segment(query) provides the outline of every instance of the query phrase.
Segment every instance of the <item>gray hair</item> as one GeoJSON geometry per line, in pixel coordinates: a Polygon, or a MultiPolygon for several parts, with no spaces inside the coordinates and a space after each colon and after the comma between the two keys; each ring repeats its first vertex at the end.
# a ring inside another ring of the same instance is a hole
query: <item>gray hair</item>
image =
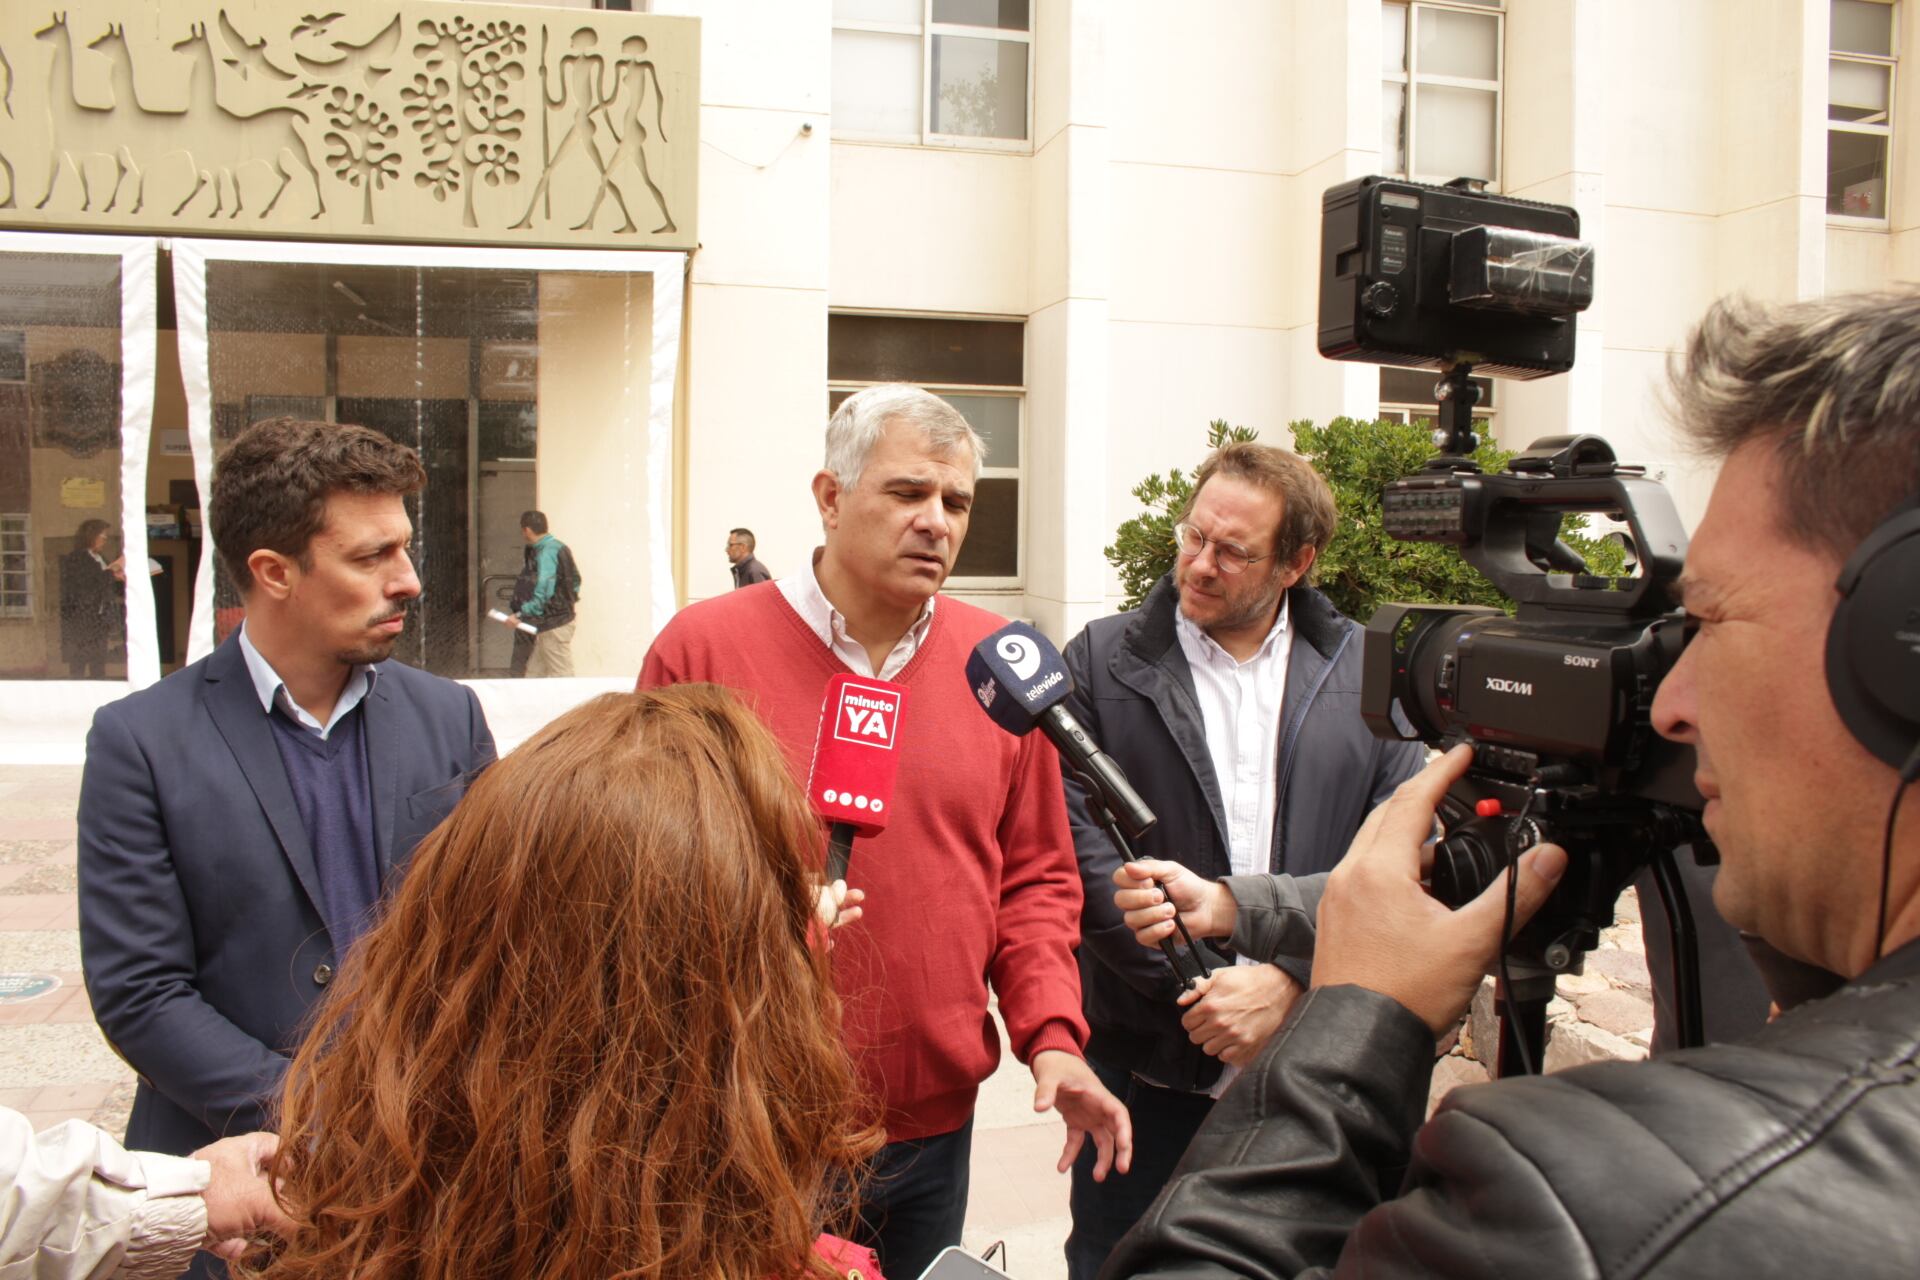
{"type": "Polygon", "coordinates": [[[848,397],[834,413],[827,427],[824,467],[850,489],[856,484],[887,425],[897,420],[914,426],[936,454],[949,454],[965,447],[970,453],[972,478],[976,480],[985,451],[984,442],[957,410],[945,400],[911,384],[893,383],[870,386],[848,397]]]}
{"type": "Polygon", "coordinates": [[[1698,453],[1719,460],[1750,441],[1771,441],[1780,470],[1783,531],[1804,544],[1845,556],[1895,507],[1920,490],[1920,289],[1900,289],[1769,306],[1736,297],[1716,302],[1692,335],[1684,355],[1668,363],[1668,410],[1698,453]]]}

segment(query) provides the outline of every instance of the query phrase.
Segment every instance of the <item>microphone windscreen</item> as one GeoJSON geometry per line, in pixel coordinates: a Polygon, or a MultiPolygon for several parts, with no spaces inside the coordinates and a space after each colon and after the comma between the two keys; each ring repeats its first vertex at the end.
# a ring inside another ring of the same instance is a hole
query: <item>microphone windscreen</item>
{"type": "Polygon", "coordinates": [[[1008,732],[1021,736],[1032,730],[1040,713],[1066,697],[1073,687],[1061,654],[1045,636],[1024,623],[1013,622],[985,638],[975,647],[967,662],[967,677],[973,693],[991,719],[1008,732]]]}
{"type": "Polygon", "coordinates": [[[894,786],[897,771],[900,719],[907,690],[902,684],[842,672],[829,678],[807,786],[809,804],[826,822],[851,824],[859,836],[873,836],[885,828],[891,815],[894,786]]]}

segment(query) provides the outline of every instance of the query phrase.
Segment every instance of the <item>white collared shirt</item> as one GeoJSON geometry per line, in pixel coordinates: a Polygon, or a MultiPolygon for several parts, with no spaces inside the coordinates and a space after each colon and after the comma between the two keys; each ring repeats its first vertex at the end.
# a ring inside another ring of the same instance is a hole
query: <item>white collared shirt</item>
{"type": "Polygon", "coordinates": [[[1278,798],[1277,764],[1285,687],[1292,640],[1284,595],[1275,622],[1256,653],[1241,663],[1183,614],[1176,611],[1176,632],[1194,678],[1210,758],[1220,786],[1227,827],[1231,872],[1241,875],[1269,873],[1278,798]]]}
{"type": "Polygon", "coordinates": [[[817,548],[795,573],[776,581],[778,590],[820,640],[836,657],[857,674],[890,681],[911,661],[927,634],[934,612],[935,598],[929,597],[919,617],[900,638],[878,672],[874,672],[866,648],[848,634],[844,617],[825,596],[818,583],[814,566],[824,549],[817,548]]]}
{"type": "MultiPolygon", "coordinates": [[[[1176,632],[1193,676],[1210,758],[1221,790],[1233,874],[1263,874],[1269,871],[1278,800],[1277,765],[1287,672],[1292,642],[1287,601],[1284,594],[1273,626],[1254,655],[1241,663],[1176,608],[1176,632]]],[[[1218,1099],[1240,1071],[1229,1063],[1208,1093],[1218,1099]]],[[[1256,963],[1249,956],[1239,955],[1239,965],[1256,963]]]]}
{"type": "Polygon", "coordinates": [[[378,673],[373,666],[364,664],[355,666],[334,707],[330,718],[324,725],[291,698],[284,682],[249,640],[243,621],[237,637],[255,690],[265,713],[270,714],[276,705],[295,723],[326,740],[333,728],[371,692],[378,673]]]}

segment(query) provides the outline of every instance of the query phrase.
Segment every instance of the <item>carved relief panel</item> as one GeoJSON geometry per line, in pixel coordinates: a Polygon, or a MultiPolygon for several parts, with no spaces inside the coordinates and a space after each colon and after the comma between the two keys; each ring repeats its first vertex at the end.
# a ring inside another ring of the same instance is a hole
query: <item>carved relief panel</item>
{"type": "Polygon", "coordinates": [[[420,0],[317,5],[311,0],[95,0],[62,5],[39,0],[0,3],[0,226],[689,250],[695,244],[699,30],[696,19],[420,0]]]}

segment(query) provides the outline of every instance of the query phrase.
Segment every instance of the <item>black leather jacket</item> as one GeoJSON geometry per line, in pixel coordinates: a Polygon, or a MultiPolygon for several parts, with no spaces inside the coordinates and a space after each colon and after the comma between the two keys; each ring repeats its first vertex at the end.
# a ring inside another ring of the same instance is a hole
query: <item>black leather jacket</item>
{"type": "MultiPolygon", "coordinates": [[[[1137,610],[1094,621],[1072,640],[1064,654],[1074,687],[1066,705],[1121,767],[1159,820],[1133,847],[1137,856],[1177,860],[1210,879],[1231,871],[1222,791],[1215,775],[1192,674],[1176,633],[1177,592],[1164,576],[1137,610]]],[[[1294,639],[1287,669],[1277,770],[1279,806],[1268,870],[1301,876],[1328,871],[1338,862],[1369,811],[1419,768],[1425,755],[1419,743],[1386,742],[1371,735],[1360,715],[1362,631],[1317,590],[1298,584],[1286,594],[1294,639]]],[[[1088,814],[1084,791],[1069,771],[1064,786],[1085,895],[1079,958],[1091,1056],[1177,1089],[1204,1089],[1217,1078],[1221,1065],[1189,1041],[1174,1000],[1181,986],[1161,952],[1139,946],[1114,905],[1112,878],[1121,856],[1088,814]]],[[[1310,946],[1296,952],[1267,954],[1304,984],[1310,972],[1310,946]]]]}
{"type": "Polygon", "coordinates": [[[1422,1128],[1433,1044],[1427,1028],[1397,1002],[1352,986],[1313,990],[1209,1116],[1160,1200],[1113,1254],[1102,1276],[1602,1277],[1914,1277],[1920,1270],[1920,942],[1912,942],[1831,996],[1799,1007],[1740,1043],[1676,1052],[1649,1063],[1609,1063],[1457,1090],[1422,1128]]]}

